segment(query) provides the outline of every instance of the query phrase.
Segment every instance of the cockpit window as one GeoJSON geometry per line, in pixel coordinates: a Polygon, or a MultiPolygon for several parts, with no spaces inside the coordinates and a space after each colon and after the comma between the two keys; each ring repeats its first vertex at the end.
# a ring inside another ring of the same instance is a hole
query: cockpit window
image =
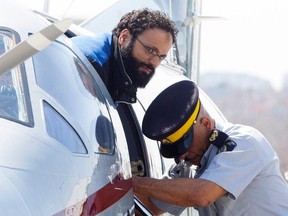
{"type": "MultiPolygon", "coordinates": [[[[33,56],[33,60],[37,84],[49,95],[53,103],[49,102],[49,106],[44,105],[45,114],[49,112],[50,117],[46,116],[46,127],[49,135],[56,139],[66,146],[73,152],[76,150],[70,148],[69,143],[77,142],[77,136],[83,140],[83,143],[89,143],[92,147],[95,153],[108,154],[114,154],[115,142],[116,137],[114,133],[114,130],[107,105],[106,99],[100,89],[95,76],[96,72],[88,70],[87,68],[71,50],[59,42],[54,42],[40,52],[33,56]],[[65,133],[61,135],[57,129],[58,125],[53,124],[54,116],[61,125],[62,132],[69,128],[71,135],[73,131],[79,135],[74,135],[73,141],[70,142],[68,137],[65,133]],[[60,140],[56,137],[62,137],[60,140]],[[54,114],[58,112],[58,116],[54,114]],[[74,130],[71,130],[73,126],[74,130]]],[[[77,148],[77,152],[81,151],[77,148]]]]}
{"type": "Polygon", "coordinates": [[[82,141],[75,130],[73,128],[63,117],[46,102],[44,102],[44,111],[46,126],[47,133],[53,138],[57,140],[57,141],[61,143],[72,152],[75,153],[85,154],[88,152],[87,151],[82,141]]]}
{"type": "MultiPolygon", "coordinates": [[[[32,126],[32,117],[31,106],[27,99],[28,98],[27,83],[26,76],[23,65],[19,65],[4,73],[5,74],[0,74],[0,117],[4,118],[32,126]]],[[[18,35],[14,31],[7,29],[0,29],[0,55],[6,52],[12,48],[20,41],[18,35]]]]}

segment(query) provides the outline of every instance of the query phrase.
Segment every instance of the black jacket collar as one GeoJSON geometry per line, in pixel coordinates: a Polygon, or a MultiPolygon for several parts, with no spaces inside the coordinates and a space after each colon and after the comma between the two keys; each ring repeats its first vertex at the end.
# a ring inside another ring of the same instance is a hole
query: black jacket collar
{"type": "Polygon", "coordinates": [[[108,89],[112,90],[110,92],[114,101],[118,103],[135,103],[136,101],[136,97],[137,89],[133,84],[130,78],[126,72],[123,63],[122,58],[120,52],[120,48],[118,43],[118,39],[116,36],[112,36],[112,56],[110,68],[111,75],[111,79],[109,83],[108,89]]]}

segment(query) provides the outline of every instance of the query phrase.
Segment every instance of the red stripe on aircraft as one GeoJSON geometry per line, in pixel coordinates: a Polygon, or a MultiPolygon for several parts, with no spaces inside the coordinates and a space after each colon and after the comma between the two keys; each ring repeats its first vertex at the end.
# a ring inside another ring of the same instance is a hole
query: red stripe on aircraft
{"type": "Polygon", "coordinates": [[[85,215],[94,215],[98,214],[114,204],[122,198],[132,187],[132,179],[125,180],[123,179],[118,175],[113,179],[112,184],[111,182],[107,184],[102,188],[98,191],[90,196],[89,196],[84,205],[84,212],[87,211],[85,215]]]}
{"type": "MultiPolygon", "coordinates": [[[[132,180],[131,178],[126,180],[124,179],[119,175],[117,175],[112,181],[107,184],[102,188],[93,194],[89,196],[83,205],[82,212],[81,216],[90,216],[98,214],[111,206],[121,199],[132,187],[132,180]]],[[[65,215],[66,209],[54,215],[55,216],[65,215]]],[[[69,210],[73,211],[72,209],[69,210]]]]}

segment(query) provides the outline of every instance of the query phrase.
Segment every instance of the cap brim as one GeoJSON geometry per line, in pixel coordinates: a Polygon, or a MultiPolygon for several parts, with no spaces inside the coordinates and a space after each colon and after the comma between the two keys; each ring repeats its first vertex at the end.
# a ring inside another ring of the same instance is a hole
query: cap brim
{"type": "Polygon", "coordinates": [[[192,145],[193,138],[194,132],[193,127],[189,134],[184,140],[180,139],[180,140],[170,144],[165,144],[161,143],[160,148],[160,152],[163,157],[168,158],[176,158],[188,151],[188,150],[192,145]]]}

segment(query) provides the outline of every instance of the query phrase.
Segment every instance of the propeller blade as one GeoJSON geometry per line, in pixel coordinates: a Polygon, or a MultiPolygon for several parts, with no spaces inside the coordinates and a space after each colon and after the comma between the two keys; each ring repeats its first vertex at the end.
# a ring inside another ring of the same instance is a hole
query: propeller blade
{"type": "Polygon", "coordinates": [[[33,55],[47,47],[51,43],[58,37],[65,32],[66,32],[72,23],[72,19],[65,19],[60,21],[53,23],[40,31],[30,36],[25,40],[21,42],[11,49],[5,53],[0,56],[0,75],[20,64],[33,55]]]}

